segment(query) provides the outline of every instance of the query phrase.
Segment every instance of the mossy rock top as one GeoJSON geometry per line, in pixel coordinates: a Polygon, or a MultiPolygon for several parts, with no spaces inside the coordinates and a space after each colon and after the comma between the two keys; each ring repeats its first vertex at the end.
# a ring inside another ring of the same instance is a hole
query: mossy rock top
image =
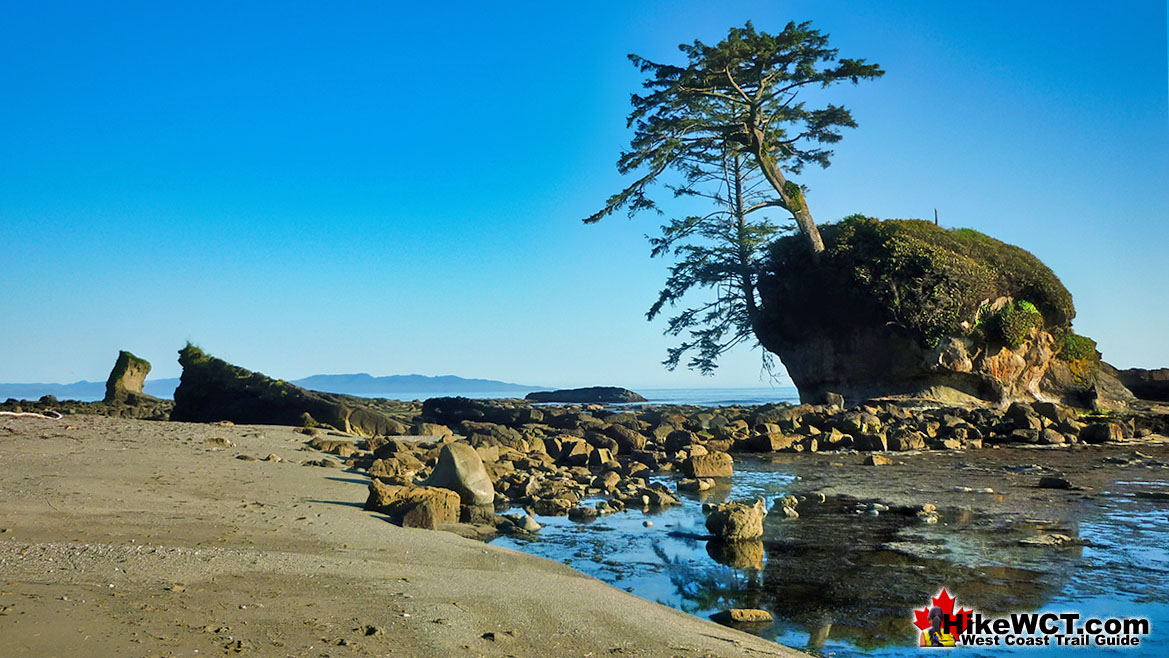
{"type": "Polygon", "coordinates": [[[815,263],[801,236],[789,236],[776,241],[772,248],[770,274],[777,288],[803,287],[813,280],[828,303],[835,291],[848,291],[847,298],[866,298],[889,320],[919,335],[925,344],[935,344],[945,336],[964,333],[961,323],[974,321],[983,302],[1005,296],[1035,306],[1049,331],[1069,328],[1075,313],[1071,295],[1049,267],[1027,251],[971,229],[946,229],[927,221],[899,219],[883,220],[857,215],[820,227],[826,250],[815,263]]]}

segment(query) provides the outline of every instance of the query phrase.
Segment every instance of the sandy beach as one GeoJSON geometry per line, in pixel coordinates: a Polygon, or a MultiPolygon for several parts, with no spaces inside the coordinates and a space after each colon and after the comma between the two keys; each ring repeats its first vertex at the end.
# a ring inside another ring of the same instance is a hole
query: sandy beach
{"type": "Polygon", "coordinates": [[[558,564],[448,533],[400,528],[363,509],[368,479],[342,469],[299,465],[322,454],[302,451],[305,437],[286,427],[213,425],[129,420],[79,414],[56,421],[31,418],[0,418],[0,635],[5,656],[620,656],[683,656],[803,655],[795,651],[631,595],[558,564]],[[263,461],[273,453],[283,461],[263,461]]]}

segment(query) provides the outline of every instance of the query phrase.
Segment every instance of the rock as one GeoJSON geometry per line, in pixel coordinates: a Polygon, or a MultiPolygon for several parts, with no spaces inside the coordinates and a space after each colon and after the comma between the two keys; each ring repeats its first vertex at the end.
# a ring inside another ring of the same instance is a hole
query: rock
{"type": "Polygon", "coordinates": [[[547,392],[533,392],[525,396],[525,400],[544,403],[570,403],[577,404],[600,403],[620,403],[643,402],[647,401],[644,397],[627,389],[616,387],[589,387],[583,388],[559,390],[547,392]]]}
{"type": "Polygon", "coordinates": [[[132,401],[135,397],[145,399],[154,400],[153,396],[147,396],[143,391],[144,380],[151,369],[151,364],[147,361],[136,356],[127,351],[120,351],[118,358],[110,374],[106,384],[106,393],[103,401],[109,403],[124,403],[132,401]]]}
{"type": "Polygon", "coordinates": [[[401,524],[403,527],[435,530],[442,523],[449,522],[441,519],[441,513],[431,501],[424,501],[411,507],[402,515],[401,524]]]}
{"type": "Polygon", "coordinates": [[[1066,535],[1055,533],[1049,533],[1032,538],[1028,538],[1022,539],[1017,542],[1019,545],[1037,547],[1055,547],[1069,545],[1081,544],[1083,542],[1066,535]]]}
{"type": "Polygon", "coordinates": [[[533,501],[532,508],[535,513],[544,516],[561,516],[565,515],[574,507],[574,503],[564,498],[554,498],[550,499],[544,498],[533,501]]]}
{"type": "Polygon", "coordinates": [[[763,500],[759,499],[754,505],[748,505],[738,502],[730,502],[715,506],[705,521],[706,528],[716,537],[724,541],[730,542],[759,539],[763,533],[763,522],[766,512],[763,500]]]}
{"type": "Polygon", "coordinates": [[[774,452],[791,448],[800,438],[800,437],[786,435],[779,431],[762,434],[757,434],[748,438],[748,447],[752,450],[758,452],[774,452]]]}
{"type": "Polygon", "coordinates": [[[635,451],[641,450],[645,447],[647,440],[646,436],[622,424],[612,424],[605,428],[604,433],[617,443],[617,454],[628,455],[635,451]]]}
{"type": "Polygon", "coordinates": [[[453,436],[453,431],[445,425],[434,423],[423,422],[419,421],[414,423],[412,430],[414,435],[421,436],[438,437],[453,436]]]}
{"type": "Polygon", "coordinates": [[[427,398],[423,405],[417,422],[426,422],[452,426],[457,426],[463,421],[487,422],[515,428],[526,423],[543,422],[545,413],[526,403],[512,400],[483,400],[460,397],[427,398]]]}
{"type": "Polygon", "coordinates": [[[729,477],[733,476],[733,458],[728,453],[712,453],[704,455],[693,456],[683,461],[683,471],[692,478],[702,478],[729,477]]]}
{"type": "Polygon", "coordinates": [[[1059,489],[1071,489],[1072,487],[1071,483],[1066,478],[1051,476],[1044,476],[1040,478],[1037,486],[1040,488],[1059,489]]]}
{"type": "Polygon", "coordinates": [[[1040,432],[1039,439],[1039,443],[1050,445],[1058,445],[1066,443],[1066,437],[1062,434],[1050,428],[1046,428],[1040,432]]]}
{"type": "Polygon", "coordinates": [[[353,441],[330,439],[323,437],[316,437],[307,442],[308,446],[319,451],[338,455],[339,457],[346,458],[353,455],[357,452],[356,446],[353,441]]]}
{"type": "Polygon", "coordinates": [[[921,432],[899,428],[895,430],[890,431],[887,437],[887,445],[889,450],[897,451],[920,450],[924,450],[926,446],[925,438],[921,432]]]}
{"type": "Polygon", "coordinates": [[[1118,377],[1121,383],[1138,398],[1152,401],[1169,402],[1169,368],[1151,369],[1132,368],[1118,371],[1118,377]]]}
{"type": "Polygon", "coordinates": [[[1125,428],[1119,422],[1094,422],[1085,426],[1079,433],[1079,440],[1086,443],[1095,444],[1103,443],[1113,441],[1120,441],[1124,439],[1126,435],[1125,428]]]}
{"type": "Polygon", "coordinates": [[[616,489],[621,479],[619,474],[614,471],[606,471],[593,479],[591,486],[604,491],[612,491],[616,489]]]}
{"type": "Polygon", "coordinates": [[[596,448],[589,454],[588,465],[591,470],[599,470],[606,466],[615,462],[611,450],[604,448],[596,448]]]}
{"type": "Polygon", "coordinates": [[[572,509],[568,512],[568,519],[575,522],[590,522],[596,520],[599,515],[597,510],[593,507],[580,506],[572,509]]]}
{"type": "Polygon", "coordinates": [[[411,522],[438,525],[458,522],[460,510],[459,495],[449,489],[423,486],[403,486],[387,485],[374,478],[369,485],[369,494],[364,509],[385,514],[398,523],[403,523],[405,515],[418,506],[425,504],[428,509],[420,511],[411,516],[411,522]]]}
{"type": "Polygon", "coordinates": [[[733,609],[723,610],[711,616],[712,620],[724,625],[733,624],[745,624],[768,623],[772,622],[773,618],[769,612],[760,609],[732,608],[733,609]]]}
{"type": "Polygon", "coordinates": [[[210,422],[224,420],[245,424],[303,425],[305,413],[314,421],[354,435],[363,436],[386,435],[401,424],[373,407],[370,401],[361,398],[311,391],[243,369],[211,356],[188,344],[180,353],[179,363],[184,367],[180,383],[174,394],[175,400],[170,420],[193,422],[210,422]]]}
{"type": "Polygon", "coordinates": [[[886,435],[882,433],[862,433],[854,436],[854,446],[857,450],[866,451],[887,451],[889,448],[886,435]]]}
{"type": "Polygon", "coordinates": [[[463,504],[472,505],[491,505],[494,501],[494,484],[489,476],[479,455],[468,443],[448,443],[443,446],[434,469],[429,478],[422,482],[422,486],[444,488],[457,492],[463,504]]]}
{"type": "Polygon", "coordinates": [[[895,461],[887,456],[876,454],[867,456],[863,463],[866,465],[892,465],[895,461]]]}
{"type": "MultiPolygon", "coordinates": [[[[798,235],[776,239],[760,272],[758,284],[762,312],[753,324],[759,343],[779,357],[806,403],[822,402],[828,392],[840,393],[848,402],[895,396],[955,403],[1033,401],[1056,363],[1065,367],[1063,343],[1054,336],[1068,329],[1075,314],[1071,296],[1051,270],[1027,251],[978,233],[947,229],[922,220],[879,220],[856,217],[839,222],[825,237],[827,255],[814,259],[798,235]]],[[[1094,354],[1082,359],[1090,369],[1094,354]]]]}
{"type": "Polygon", "coordinates": [[[1162,501],[1169,501],[1169,492],[1157,491],[1136,491],[1134,493],[1135,497],[1144,499],[1162,501]]]}
{"type": "Polygon", "coordinates": [[[677,487],[678,491],[700,492],[711,489],[714,485],[714,480],[710,478],[700,478],[696,479],[684,479],[678,482],[677,487]]]}

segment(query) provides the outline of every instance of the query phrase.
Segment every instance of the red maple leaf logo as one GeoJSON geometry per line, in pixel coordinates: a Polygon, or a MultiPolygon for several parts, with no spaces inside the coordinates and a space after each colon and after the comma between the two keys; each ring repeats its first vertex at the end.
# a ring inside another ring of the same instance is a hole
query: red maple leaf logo
{"type": "Polygon", "coordinates": [[[957,617],[958,624],[958,632],[964,631],[969,624],[969,617],[972,611],[961,607],[955,615],[954,608],[956,598],[949,595],[944,587],[939,594],[931,598],[931,603],[924,608],[914,610],[915,620],[915,626],[924,631],[931,628],[929,617],[931,607],[935,606],[940,607],[943,613],[949,618],[957,617]]]}

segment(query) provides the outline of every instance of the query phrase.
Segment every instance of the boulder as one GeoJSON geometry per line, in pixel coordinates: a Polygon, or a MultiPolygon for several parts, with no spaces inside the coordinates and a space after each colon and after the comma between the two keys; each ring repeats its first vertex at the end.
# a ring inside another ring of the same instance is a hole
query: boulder
{"type": "Polygon", "coordinates": [[[144,380],[151,369],[151,364],[127,351],[119,351],[118,358],[107,380],[105,397],[103,401],[109,403],[124,403],[133,401],[135,397],[146,399],[155,399],[143,393],[144,380]]]}
{"type": "Polygon", "coordinates": [[[341,431],[360,436],[385,435],[400,427],[400,422],[375,409],[369,399],[310,391],[281,380],[274,380],[260,373],[252,372],[206,354],[189,343],[180,353],[179,362],[183,368],[180,384],[175,393],[171,420],[193,422],[229,421],[244,424],[304,425],[306,420],[327,425],[341,431]]]}
{"type": "Polygon", "coordinates": [[[800,437],[787,435],[782,432],[776,431],[763,434],[757,434],[749,438],[747,444],[752,451],[761,452],[773,452],[788,449],[801,438],[800,437]]]}
{"type": "Polygon", "coordinates": [[[646,398],[627,389],[616,387],[603,386],[530,393],[524,399],[528,401],[546,403],[570,403],[575,404],[604,403],[620,403],[647,402],[646,398]]]}
{"type": "Polygon", "coordinates": [[[711,453],[689,457],[683,463],[683,470],[689,477],[697,479],[704,478],[727,477],[733,476],[733,458],[728,453],[711,453]]]}
{"type": "Polygon", "coordinates": [[[460,509],[459,495],[449,489],[420,486],[399,486],[385,484],[375,478],[369,485],[369,494],[364,509],[389,515],[394,522],[403,523],[406,516],[417,507],[425,505],[427,509],[414,513],[410,518],[411,523],[420,524],[424,527],[431,527],[443,524],[458,522],[460,509]]]}
{"type": "Polygon", "coordinates": [[[721,504],[714,507],[707,518],[705,524],[706,528],[718,539],[728,542],[746,541],[758,539],[763,536],[763,521],[767,511],[762,498],[753,505],[749,505],[739,502],[730,502],[721,504]]]}
{"type": "Polygon", "coordinates": [[[485,468],[481,458],[474,448],[465,443],[449,443],[444,445],[439,454],[438,460],[429,478],[422,482],[422,486],[448,489],[457,493],[463,504],[470,505],[491,505],[494,501],[494,486],[485,468]]]}

